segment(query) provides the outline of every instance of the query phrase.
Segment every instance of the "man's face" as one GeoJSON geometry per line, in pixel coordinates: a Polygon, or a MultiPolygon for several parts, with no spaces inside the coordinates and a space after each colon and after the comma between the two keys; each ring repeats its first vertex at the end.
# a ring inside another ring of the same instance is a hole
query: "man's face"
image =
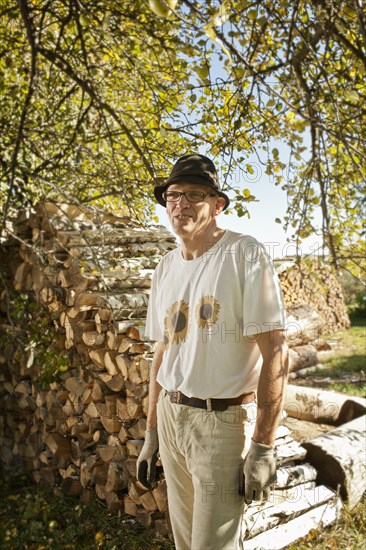
{"type": "MultiPolygon", "coordinates": [[[[166,202],[166,210],[174,232],[179,236],[184,237],[192,237],[200,233],[204,233],[205,231],[214,220],[215,216],[222,211],[226,201],[221,197],[217,196],[206,196],[201,202],[195,203],[190,203],[183,194],[177,202],[166,202]]],[[[205,194],[214,195],[214,191],[209,186],[185,183],[177,183],[169,186],[168,191],[188,192],[189,191],[199,191],[205,194]]]]}

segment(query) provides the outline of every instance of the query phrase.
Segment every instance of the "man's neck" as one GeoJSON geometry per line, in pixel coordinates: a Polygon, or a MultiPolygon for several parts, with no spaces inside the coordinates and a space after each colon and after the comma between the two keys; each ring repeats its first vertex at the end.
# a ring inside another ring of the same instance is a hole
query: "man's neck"
{"type": "Polygon", "coordinates": [[[185,236],[180,236],[180,240],[182,251],[182,255],[185,260],[193,260],[201,256],[211,248],[221,239],[226,230],[216,227],[203,235],[185,236]]]}

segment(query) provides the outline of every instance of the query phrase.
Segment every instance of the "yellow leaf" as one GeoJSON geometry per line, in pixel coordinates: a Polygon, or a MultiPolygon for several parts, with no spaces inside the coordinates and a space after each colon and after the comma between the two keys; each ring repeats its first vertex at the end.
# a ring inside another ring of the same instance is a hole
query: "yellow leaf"
{"type": "Polygon", "coordinates": [[[351,102],[352,103],[356,103],[358,102],[360,98],[359,95],[356,90],[351,90],[345,94],[345,99],[351,102]]]}
{"type": "Polygon", "coordinates": [[[87,15],[82,14],[81,16],[80,14],[80,22],[82,26],[86,26],[90,25],[90,20],[87,15]]]}
{"type": "Polygon", "coordinates": [[[106,537],[104,533],[100,531],[98,531],[95,535],[95,540],[99,547],[101,545],[105,542],[106,537]]]}
{"type": "Polygon", "coordinates": [[[208,77],[209,73],[209,68],[206,63],[206,65],[197,66],[199,65],[197,65],[193,67],[193,69],[199,77],[199,78],[204,79],[208,77]]]}
{"type": "Polygon", "coordinates": [[[215,41],[217,40],[216,32],[213,27],[213,23],[209,23],[204,26],[205,34],[210,38],[215,41]]]}
{"type": "Polygon", "coordinates": [[[157,15],[160,17],[165,17],[165,18],[169,17],[172,13],[172,9],[174,10],[177,4],[177,0],[149,0],[149,6],[152,11],[157,15]]]}
{"type": "Polygon", "coordinates": [[[205,34],[216,43],[219,45],[228,58],[231,64],[232,60],[230,52],[222,42],[217,36],[215,29],[213,27],[213,23],[211,22],[204,26],[205,34]]]}

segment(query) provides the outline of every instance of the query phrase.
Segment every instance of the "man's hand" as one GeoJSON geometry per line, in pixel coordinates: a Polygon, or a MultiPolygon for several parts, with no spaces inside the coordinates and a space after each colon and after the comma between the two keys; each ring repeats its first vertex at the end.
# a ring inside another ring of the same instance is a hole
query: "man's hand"
{"type": "Polygon", "coordinates": [[[244,460],[244,491],[245,501],[248,505],[253,501],[268,500],[270,490],[276,480],[276,461],[274,455],[274,447],[258,443],[252,440],[250,449],[244,460]]]}
{"type": "Polygon", "coordinates": [[[136,465],[136,475],[138,480],[145,488],[150,489],[152,488],[155,477],[158,445],[158,437],[156,428],[149,428],[145,434],[145,441],[142,449],[138,457],[136,465]]]}

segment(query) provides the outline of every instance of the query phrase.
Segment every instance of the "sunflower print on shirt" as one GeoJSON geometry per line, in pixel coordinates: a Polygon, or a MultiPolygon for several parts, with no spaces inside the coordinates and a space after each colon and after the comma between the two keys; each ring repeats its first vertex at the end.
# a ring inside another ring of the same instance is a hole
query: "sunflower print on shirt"
{"type": "Polygon", "coordinates": [[[183,300],[175,301],[167,310],[167,313],[164,320],[164,343],[166,348],[174,343],[177,344],[186,341],[189,329],[189,306],[187,302],[183,300]]]}
{"type": "Polygon", "coordinates": [[[195,308],[195,314],[197,323],[200,328],[204,328],[211,327],[217,323],[220,306],[218,302],[214,297],[215,296],[207,295],[202,297],[198,303],[195,308]]]}

